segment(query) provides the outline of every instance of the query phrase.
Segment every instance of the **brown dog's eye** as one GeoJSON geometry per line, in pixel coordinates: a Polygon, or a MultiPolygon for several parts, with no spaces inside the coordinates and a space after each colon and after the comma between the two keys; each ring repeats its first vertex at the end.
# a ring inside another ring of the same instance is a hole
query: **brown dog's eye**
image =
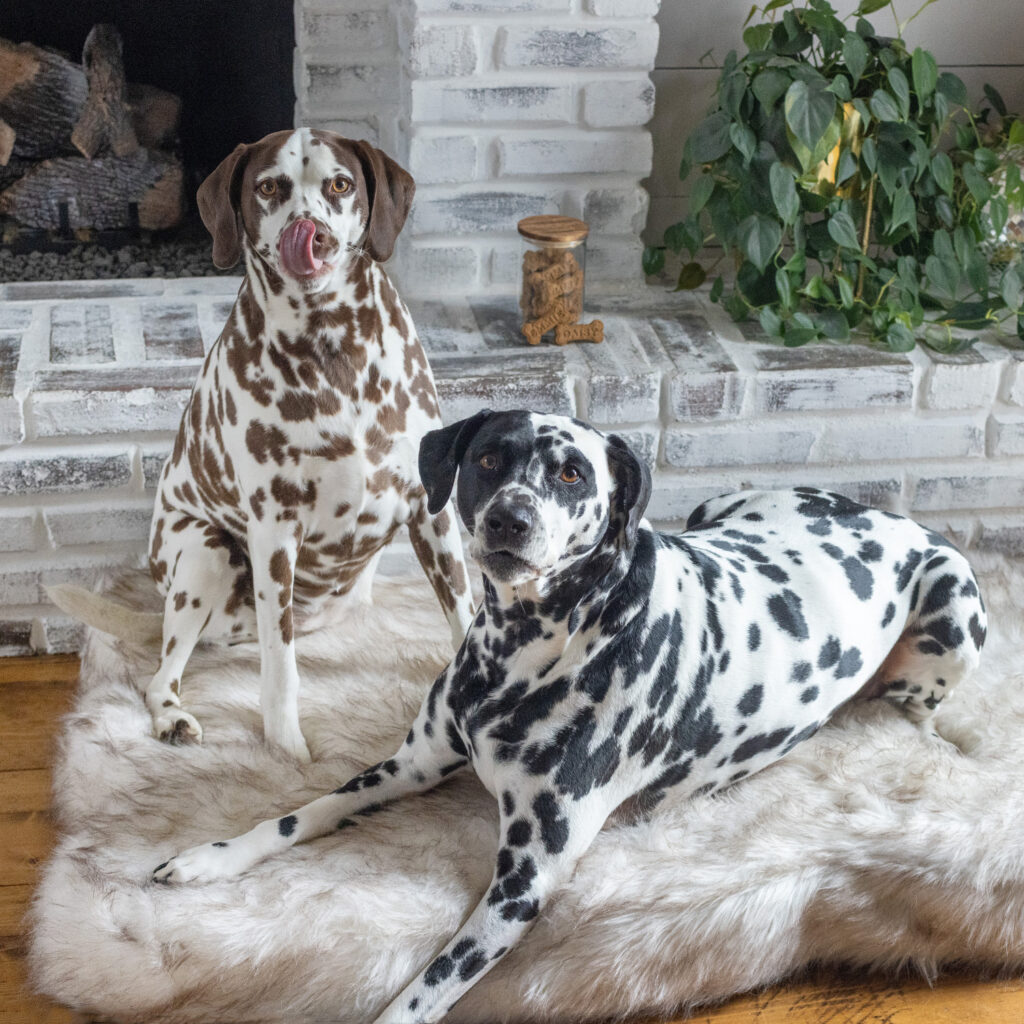
{"type": "Polygon", "coordinates": [[[486,470],[492,470],[496,468],[497,464],[497,457],[493,454],[488,453],[482,456],[479,461],[479,465],[486,470]]]}
{"type": "Polygon", "coordinates": [[[266,197],[273,196],[277,191],[277,184],[275,180],[271,179],[266,179],[258,184],[258,190],[260,194],[266,197]]]}
{"type": "Polygon", "coordinates": [[[351,188],[351,182],[343,176],[339,175],[331,180],[330,190],[334,193],[339,194],[346,194],[351,188]]]}
{"type": "Polygon", "coordinates": [[[578,482],[580,476],[578,471],[575,466],[569,464],[564,467],[560,475],[560,479],[564,482],[570,484],[578,482]]]}

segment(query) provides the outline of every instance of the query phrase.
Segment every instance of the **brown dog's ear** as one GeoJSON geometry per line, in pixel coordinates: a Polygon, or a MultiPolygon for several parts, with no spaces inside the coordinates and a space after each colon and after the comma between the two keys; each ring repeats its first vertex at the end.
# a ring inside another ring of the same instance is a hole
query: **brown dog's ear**
{"type": "Polygon", "coordinates": [[[200,185],[197,194],[199,212],[203,222],[213,239],[213,262],[219,269],[227,269],[236,265],[242,256],[239,188],[246,161],[245,157],[249,148],[246,144],[239,144],[200,185]]]}
{"type": "Polygon", "coordinates": [[[415,190],[415,183],[411,175],[390,157],[363,139],[352,142],[361,165],[369,195],[369,212],[365,248],[374,261],[383,262],[391,257],[398,236],[407,218],[415,190]]]}

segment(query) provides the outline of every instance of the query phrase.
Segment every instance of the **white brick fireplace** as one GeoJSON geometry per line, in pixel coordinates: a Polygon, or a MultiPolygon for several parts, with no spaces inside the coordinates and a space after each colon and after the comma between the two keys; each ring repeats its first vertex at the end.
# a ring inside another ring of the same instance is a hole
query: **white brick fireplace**
{"type": "MultiPolygon", "coordinates": [[[[906,513],[977,547],[1024,553],[1024,352],[985,342],[961,356],[892,355],[862,346],[813,345],[791,351],[769,343],[750,325],[735,326],[706,296],[672,295],[641,281],[639,235],[645,219],[652,144],[646,127],[654,99],[649,77],[658,41],[657,0],[299,0],[296,7],[296,121],[375,140],[407,165],[418,181],[417,199],[394,266],[433,366],[444,416],[450,421],[481,408],[527,408],[575,415],[624,434],[656,471],[649,515],[659,525],[678,526],[700,500],[732,489],[813,484],[906,513]],[[587,302],[606,324],[604,344],[528,347],[518,332],[515,298],[520,257],[516,221],[537,212],[582,216],[591,224],[587,302]]],[[[78,628],[45,603],[44,585],[68,579],[88,585],[107,567],[143,563],[155,484],[205,349],[216,339],[237,289],[237,278],[0,283],[0,654],[76,649],[78,628]]],[[[408,544],[389,549],[390,565],[407,565],[408,544]]]]}
{"type": "Polygon", "coordinates": [[[590,293],[627,291],[641,282],[639,233],[646,218],[647,194],[639,182],[650,174],[653,148],[645,125],[653,114],[654,93],[650,78],[658,45],[657,0],[403,0],[297,0],[296,121],[375,140],[402,160],[418,182],[417,198],[395,271],[407,294],[425,296],[511,293],[520,268],[516,221],[531,214],[558,213],[587,219],[593,232],[587,263],[590,293]]]}

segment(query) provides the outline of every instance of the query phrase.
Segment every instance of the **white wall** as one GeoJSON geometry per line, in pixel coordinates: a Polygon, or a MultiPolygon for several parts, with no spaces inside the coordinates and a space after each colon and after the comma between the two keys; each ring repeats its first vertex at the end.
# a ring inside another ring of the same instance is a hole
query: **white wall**
{"type": "MultiPolygon", "coordinates": [[[[650,126],[654,142],[654,169],[648,184],[651,200],[647,239],[660,239],[663,229],[682,217],[687,185],[677,177],[684,139],[712,104],[717,69],[730,48],[743,52],[742,25],[753,0],[663,0],[659,17],[661,36],[653,79],[656,91],[655,114],[650,126]],[[711,54],[702,66],[701,57],[711,49],[711,54]]],[[[938,0],[907,27],[905,37],[910,50],[919,45],[932,51],[942,67],[961,76],[974,102],[982,96],[982,86],[988,81],[1000,91],[1010,109],[1024,113],[1024,0],[938,0]]],[[[879,31],[889,34],[894,24],[890,8],[884,8],[869,17],[879,31]]],[[[900,18],[910,17],[923,0],[894,0],[900,18]]],[[[857,0],[832,0],[841,16],[856,10],[857,0]]]]}

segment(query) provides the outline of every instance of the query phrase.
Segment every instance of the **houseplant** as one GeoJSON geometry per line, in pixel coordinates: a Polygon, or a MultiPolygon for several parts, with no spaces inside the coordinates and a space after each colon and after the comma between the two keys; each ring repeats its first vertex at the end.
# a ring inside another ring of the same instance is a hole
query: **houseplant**
{"type": "MultiPolygon", "coordinates": [[[[1004,177],[1004,188],[994,188],[991,178],[1007,163],[991,145],[992,125],[968,111],[965,84],[954,74],[939,71],[934,56],[919,47],[911,51],[903,40],[904,21],[893,39],[881,35],[866,17],[888,4],[888,0],[863,0],[847,26],[825,0],[771,0],[752,9],[742,38],[749,50],[742,56],[730,51],[721,70],[714,108],[686,141],[680,174],[684,179],[696,168],[687,215],[665,231],[664,244],[644,250],[644,268],[649,275],[664,270],[667,251],[684,256],[676,288],[697,288],[723,259],[734,260],[735,276],[717,275],[710,293],[736,319],[758,318],[767,334],[793,347],[822,337],[845,341],[855,328],[894,351],[912,349],[918,336],[934,347],[949,352],[971,343],[959,330],[999,324],[1021,334],[1022,272],[1020,261],[993,268],[982,242],[1004,230],[1014,187],[1020,190],[1020,175],[1004,177]],[[696,256],[711,243],[720,248],[701,264],[696,256]]],[[[995,110],[1007,139],[1014,119],[995,110]]]]}

